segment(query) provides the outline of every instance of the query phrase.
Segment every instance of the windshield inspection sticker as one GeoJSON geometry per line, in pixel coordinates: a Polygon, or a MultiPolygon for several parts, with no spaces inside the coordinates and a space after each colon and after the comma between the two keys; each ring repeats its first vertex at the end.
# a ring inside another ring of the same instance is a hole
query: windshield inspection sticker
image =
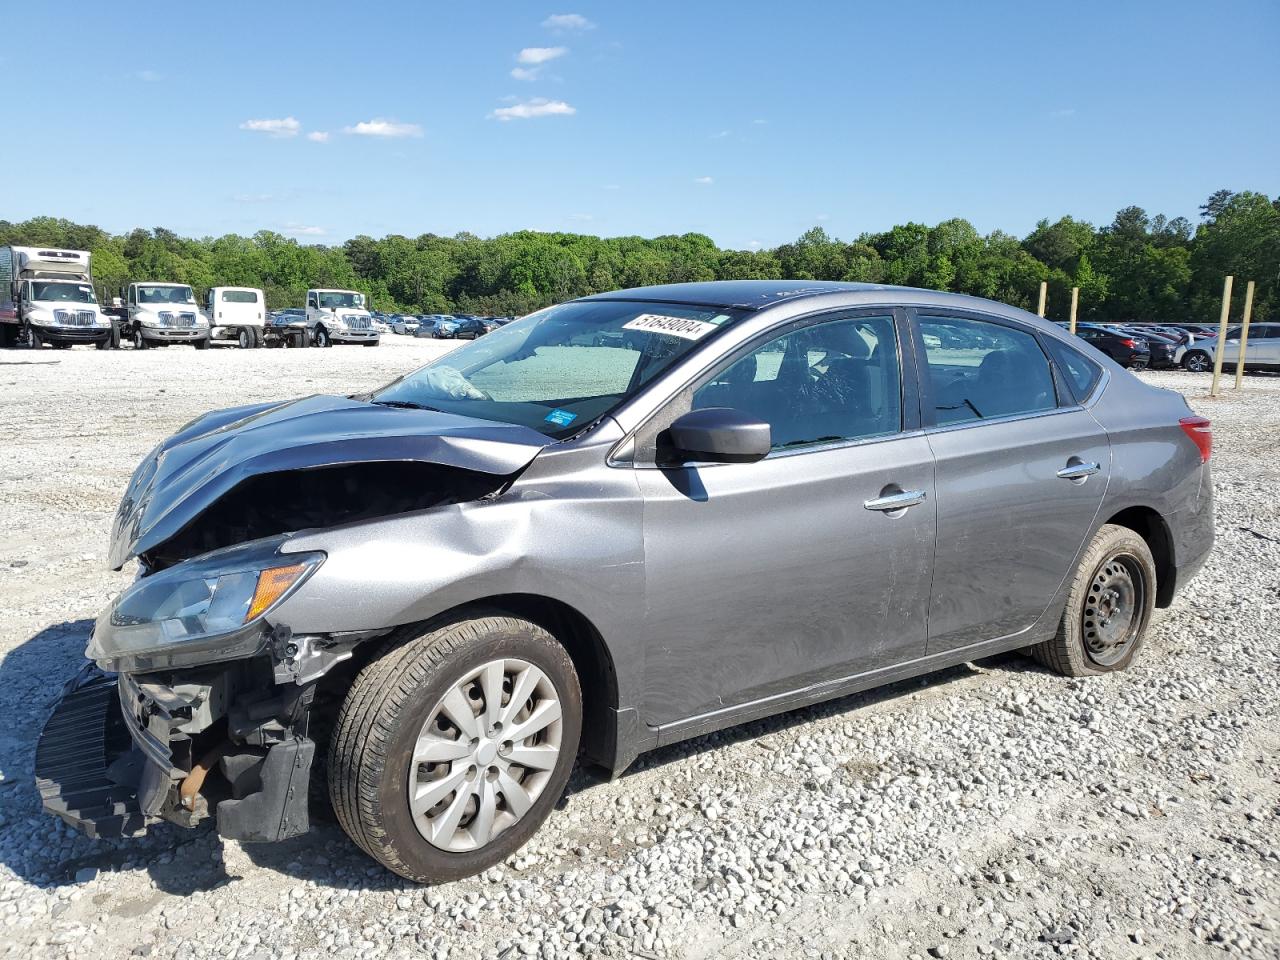
{"type": "Polygon", "coordinates": [[[543,420],[561,427],[567,426],[577,419],[577,414],[560,408],[556,408],[549,413],[543,420]]]}
{"type": "Polygon", "coordinates": [[[717,329],[715,324],[698,320],[653,314],[642,314],[623,325],[621,329],[646,331],[674,336],[689,340],[697,340],[717,329]]]}

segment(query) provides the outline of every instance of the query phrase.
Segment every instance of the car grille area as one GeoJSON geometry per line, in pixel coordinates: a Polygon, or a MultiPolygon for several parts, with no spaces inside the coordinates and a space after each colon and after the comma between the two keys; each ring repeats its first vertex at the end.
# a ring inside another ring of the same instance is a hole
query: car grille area
{"type": "Polygon", "coordinates": [[[56,309],[54,313],[55,321],[61,325],[74,326],[92,326],[95,321],[94,311],[56,309]]]}

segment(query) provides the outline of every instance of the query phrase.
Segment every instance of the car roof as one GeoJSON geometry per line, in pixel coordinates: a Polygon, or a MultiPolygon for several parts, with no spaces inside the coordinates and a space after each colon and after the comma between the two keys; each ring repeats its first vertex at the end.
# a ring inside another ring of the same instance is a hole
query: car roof
{"type": "Polygon", "coordinates": [[[839,294],[848,295],[853,304],[879,305],[888,301],[906,305],[973,310],[1015,316],[1023,320],[1035,320],[1048,325],[1044,320],[1010,305],[962,294],[911,287],[854,282],[803,280],[730,280],[658,285],[613,291],[582,297],[581,301],[624,300],[657,302],[761,311],[781,304],[839,294]]]}

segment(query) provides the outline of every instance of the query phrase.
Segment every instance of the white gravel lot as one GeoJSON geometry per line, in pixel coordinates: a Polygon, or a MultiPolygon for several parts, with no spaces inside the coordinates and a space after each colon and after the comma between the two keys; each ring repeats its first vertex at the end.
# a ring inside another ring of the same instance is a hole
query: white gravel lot
{"type": "Polygon", "coordinates": [[[1280,378],[1249,376],[1242,391],[1209,400],[1207,376],[1144,373],[1151,382],[1177,389],[1214,421],[1218,546],[1203,574],[1154,625],[1141,660],[1129,673],[1085,681],[1060,678],[1013,654],[665,748],[612,784],[576,773],[562,807],[524,850],[481,878],[426,890],[401,881],[362,856],[324,813],[310,836],[254,848],[162,824],[138,841],[94,843],[40,813],[31,777],[35,738],[59,687],[79,664],[93,616],[131,577],[104,569],[110,518],[133,466],[156,441],[210,408],[316,392],[350,393],[386,381],[448,345],[392,337],[382,348],[309,351],[0,352],[0,953],[23,957],[555,957],[580,954],[619,957],[1153,957],[1280,956],[1280,666],[1276,628],[1280,597],[1280,378]]]}

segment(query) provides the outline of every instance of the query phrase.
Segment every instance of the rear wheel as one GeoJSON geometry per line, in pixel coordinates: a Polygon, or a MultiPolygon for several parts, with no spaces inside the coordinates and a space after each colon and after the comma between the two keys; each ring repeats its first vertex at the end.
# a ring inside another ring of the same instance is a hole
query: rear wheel
{"type": "Polygon", "coordinates": [[[264,333],[262,328],[250,328],[253,335],[254,341],[253,345],[254,349],[263,347],[264,341],[264,333]]]}
{"type": "Polygon", "coordinates": [[[1098,531],[1079,564],[1055,638],[1031,647],[1034,656],[1043,664],[1067,676],[1089,676],[1126,669],[1140,651],[1153,608],[1156,589],[1156,570],[1150,550],[1144,539],[1129,528],[1106,524],[1098,531]]]}
{"type": "Polygon", "coordinates": [[[566,650],[545,630],[524,620],[494,615],[447,623],[389,649],[359,674],[343,702],[331,743],[328,776],[331,799],[342,828],[369,855],[402,876],[421,882],[447,881],[473,875],[509,856],[533,835],[561,795],[575,760],[581,726],[581,696],[576,674],[566,650]]]}
{"type": "Polygon", "coordinates": [[[1200,350],[1193,350],[1187,352],[1184,356],[1182,362],[1184,369],[1191,372],[1204,372],[1209,370],[1212,365],[1212,359],[1207,352],[1200,350]]]}
{"type": "Polygon", "coordinates": [[[238,332],[237,341],[240,349],[249,349],[255,346],[255,339],[249,328],[241,327],[238,332]]]}

